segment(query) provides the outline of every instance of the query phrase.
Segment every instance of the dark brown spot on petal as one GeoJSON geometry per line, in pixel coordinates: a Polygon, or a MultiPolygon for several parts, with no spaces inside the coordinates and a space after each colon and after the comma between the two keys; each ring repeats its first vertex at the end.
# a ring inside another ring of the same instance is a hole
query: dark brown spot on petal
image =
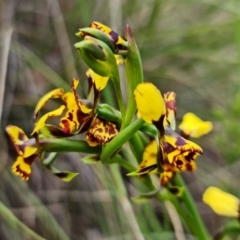
{"type": "Polygon", "coordinates": [[[31,165],[33,162],[38,156],[38,154],[34,154],[28,157],[23,159],[26,164],[31,165]]]}
{"type": "Polygon", "coordinates": [[[185,155],[185,159],[189,162],[192,162],[190,161],[196,159],[193,157],[197,154],[194,152],[190,152],[186,157],[185,155]]]}
{"type": "Polygon", "coordinates": [[[186,169],[189,171],[193,171],[194,168],[192,167],[194,166],[188,163],[186,165],[186,169]]]}
{"type": "MultiPolygon", "coordinates": [[[[73,121],[73,115],[70,111],[68,114],[68,119],[71,121],[73,121]]],[[[73,110],[72,111],[73,113],[73,110]]]]}
{"type": "Polygon", "coordinates": [[[175,161],[176,166],[181,172],[181,169],[183,165],[183,161],[178,159],[178,160],[175,161]]]}

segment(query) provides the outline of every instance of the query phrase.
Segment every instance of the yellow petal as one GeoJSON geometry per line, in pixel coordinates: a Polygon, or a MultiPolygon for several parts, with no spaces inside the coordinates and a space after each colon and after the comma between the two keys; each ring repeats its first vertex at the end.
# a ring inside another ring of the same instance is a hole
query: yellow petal
{"type": "Polygon", "coordinates": [[[91,28],[95,28],[100,30],[110,36],[110,37],[116,44],[120,44],[126,42],[123,38],[122,38],[115,32],[110,28],[99,22],[93,21],[90,25],[91,28]]]}
{"type": "Polygon", "coordinates": [[[36,108],[35,106],[34,114],[34,118],[35,120],[37,116],[42,107],[45,105],[50,98],[59,98],[63,96],[64,92],[65,91],[61,88],[57,88],[59,89],[56,89],[44,95],[38,102],[36,108]]]}
{"type": "Polygon", "coordinates": [[[36,147],[32,146],[28,146],[26,142],[29,140],[28,138],[22,129],[16,126],[10,125],[8,126],[7,126],[6,130],[9,135],[18,155],[22,156],[25,158],[27,158],[32,155],[36,153],[38,150],[36,147]]]}
{"type": "Polygon", "coordinates": [[[63,112],[65,108],[65,106],[63,105],[57,109],[47,113],[40,118],[38,122],[37,122],[33,131],[31,134],[32,135],[37,132],[42,128],[45,126],[45,122],[46,122],[48,118],[52,117],[56,117],[61,115],[63,112]]]}
{"type": "Polygon", "coordinates": [[[148,144],[144,150],[143,154],[142,161],[139,166],[137,172],[142,174],[151,173],[156,173],[157,171],[157,154],[158,148],[157,144],[155,140],[153,140],[148,144]]]}
{"type": "Polygon", "coordinates": [[[109,77],[103,77],[95,73],[92,69],[88,69],[88,71],[86,73],[87,76],[92,82],[95,86],[95,88],[99,91],[100,91],[105,88],[109,79],[109,77]]]}
{"type": "Polygon", "coordinates": [[[21,148],[19,148],[24,142],[25,141],[29,140],[28,138],[22,129],[16,126],[12,125],[8,125],[6,128],[6,131],[10,137],[11,140],[16,150],[16,151],[19,155],[23,155],[23,152],[21,148]]]}
{"type": "Polygon", "coordinates": [[[232,217],[238,217],[239,215],[239,199],[233,195],[230,194],[223,191],[218,188],[214,187],[210,187],[204,192],[203,197],[203,201],[211,207],[216,214],[232,217]]]}
{"type": "Polygon", "coordinates": [[[31,173],[31,166],[32,162],[36,159],[37,155],[33,155],[30,157],[25,159],[23,156],[19,156],[16,160],[12,166],[12,172],[17,175],[21,177],[24,180],[28,180],[31,173]]]}
{"type": "Polygon", "coordinates": [[[192,113],[188,113],[184,115],[182,123],[179,125],[179,129],[181,129],[185,135],[196,138],[200,137],[208,133],[212,130],[212,123],[209,121],[204,121],[202,120],[194,114],[192,113]]]}
{"type": "Polygon", "coordinates": [[[160,120],[161,116],[165,115],[166,111],[165,104],[160,91],[152,84],[150,83],[142,83],[137,86],[137,87],[134,92],[135,99],[138,111],[138,116],[141,116],[145,122],[150,123],[160,120]]]}
{"type": "Polygon", "coordinates": [[[93,107],[93,106],[92,102],[88,102],[90,101],[83,99],[79,99],[81,100],[78,100],[79,105],[82,112],[86,114],[88,114],[92,113],[93,107]]]}

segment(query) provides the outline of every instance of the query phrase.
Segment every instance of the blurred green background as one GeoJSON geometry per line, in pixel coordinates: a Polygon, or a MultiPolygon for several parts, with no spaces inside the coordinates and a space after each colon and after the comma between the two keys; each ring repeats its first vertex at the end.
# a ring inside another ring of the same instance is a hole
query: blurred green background
{"type": "MultiPolygon", "coordinates": [[[[140,205],[132,202],[130,198],[139,194],[141,190],[133,178],[126,177],[126,171],[122,173],[128,195],[119,194],[118,184],[112,180],[109,168],[100,164],[88,165],[81,163],[82,154],[75,153],[60,154],[57,163],[58,168],[81,173],[71,183],[64,183],[49,172],[37,162],[33,164],[33,172],[29,181],[25,183],[11,173],[11,165],[15,159],[16,154],[5,133],[5,127],[9,124],[18,125],[29,135],[33,127],[32,113],[39,98],[47,92],[57,87],[69,88],[69,83],[73,77],[80,77],[81,83],[78,92],[81,97],[86,97],[86,81],[85,72],[87,68],[72,45],[79,40],[75,35],[79,28],[88,26],[91,21],[98,21],[110,26],[120,34],[124,35],[124,25],[130,24],[142,57],[145,81],[152,81],[162,92],[173,91],[177,92],[177,119],[179,124],[185,112],[192,111],[205,120],[212,120],[215,129],[208,136],[196,141],[204,150],[204,155],[197,159],[198,169],[195,173],[184,173],[183,175],[192,193],[200,212],[209,231],[213,234],[228,220],[215,215],[212,210],[201,202],[202,192],[210,185],[217,186],[234,194],[239,197],[240,120],[240,2],[236,0],[229,1],[219,0],[147,0],[143,1],[137,0],[126,1],[114,0],[89,1],[79,0],[42,0],[0,1],[0,117],[1,121],[0,144],[0,240],[35,239],[24,227],[16,223],[7,210],[8,209],[27,226],[45,239],[56,240],[69,239],[73,240],[170,239],[176,239],[173,228],[170,207],[153,200],[140,205]]],[[[53,101],[46,106],[45,110],[53,109],[57,103],[53,101]]],[[[185,239],[194,239],[190,234],[185,239]]]]}

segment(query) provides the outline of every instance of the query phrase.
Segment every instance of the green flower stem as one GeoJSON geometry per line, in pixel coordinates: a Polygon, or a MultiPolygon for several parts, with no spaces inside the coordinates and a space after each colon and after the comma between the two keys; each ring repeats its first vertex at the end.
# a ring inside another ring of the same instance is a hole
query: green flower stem
{"type": "MultiPolygon", "coordinates": [[[[44,151],[49,152],[79,152],[96,154],[100,154],[101,152],[101,147],[90,147],[86,141],[81,140],[63,139],[50,138],[46,138],[44,139],[39,139],[39,145],[44,151]]],[[[35,139],[32,139],[28,141],[29,146],[30,145],[34,145],[36,144],[35,139]]]]}
{"type": "Polygon", "coordinates": [[[209,234],[205,226],[204,225],[197,209],[194,201],[189,191],[182,178],[179,174],[176,174],[175,178],[174,176],[174,184],[180,187],[184,187],[184,191],[182,197],[183,200],[192,216],[192,221],[196,222],[195,223],[195,228],[191,230],[193,230],[197,238],[203,240],[207,240],[211,239],[209,234]]]}
{"type": "Polygon", "coordinates": [[[121,94],[120,81],[119,73],[117,70],[117,74],[112,77],[113,79],[112,78],[113,82],[112,80],[114,87],[115,91],[118,104],[122,117],[122,120],[124,123],[125,119],[125,114],[126,112],[123,99],[122,92],[121,94]]]}
{"type": "Polygon", "coordinates": [[[140,54],[136,43],[133,37],[132,31],[131,30],[129,26],[127,25],[125,30],[126,36],[128,43],[128,52],[125,59],[125,67],[127,80],[128,92],[128,101],[125,121],[123,122],[122,129],[123,129],[128,126],[131,122],[134,115],[136,111],[136,105],[134,99],[134,91],[139,83],[143,82],[143,75],[142,64],[140,54]]]}
{"type": "Polygon", "coordinates": [[[139,134],[141,133],[138,132],[132,136],[132,139],[131,137],[129,141],[130,143],[131,149],[134,154],[136,158],[138,163],[140,163],[142,160],[142,155],[144,150],[144,146],[141,139],[139,134]]]}
{"type": "Polygon", "coordinates": [[[46,167],[50,167],[56,159],[57,158],[57,154],[59,153],[56,152],[53,152],[49,153],[49,154],[42,162],[42,164],[46,167]]]}
{"type": "Polygon", "coordinates": [[[45,238],[43,238],[29,228],[20,221],[1,201],[0,203],[0,214],[1,218],[2,218],[13,228],[15,228],[15,230],[20,231],[23,235],[24,233],[25,239],[40,240],[45,240],[45,238]]]}
{"type": "Polygon", "coordinates": [[[114,138],[104,147],[102,152],[100,156],[102,163],[107,164],[105,163],[110,163],[111,161],[110,159],[114,153],[136,133],[140,127],[144,124],[144,120],[140,118],[123,130],[114,138]]]}
{"type": "Polygon", "coordinates": [[[119,155],[117,155],[115,156],[111,159],[111,164],[114,163],[116,163],[120,165],[125,169],[130,172],[134,171],[135,169],[136,168],[122,157],[119,155]]]}
{"type": "MultiPolygon", "coordinates": [[[[186,211],[182,207],[175,196],[166,189],[163,190],[165,191],[160,192],[157,197],[157,199],[161,202],[163,202],[167,200],[171,202],[174,206],[180,217],[183,221],[183,222],[187,228],[188,230],[189,228],[190,232],[194,232],[194,229],[197,228],[196,224],[186,211]]],[[[202,238],[198,238],[199,240],[202,238]]]]}
{"type": "Polygon", "coordinates": [[[117,192],[118,200],[122,206],[123,209],[128,216],[129,225],[130,225],[133,231],[134,236],[135,239],[144,240],[144,237],[141,231],[135,215],[131,204],[129,201],[127,194],[127,193],[124,182],[123,181],[119,167],[119,166],[116,165],[111,167],[111,171],[113,179],[115,182],[115,184],[114,184],[117,188],[117,192]]]}

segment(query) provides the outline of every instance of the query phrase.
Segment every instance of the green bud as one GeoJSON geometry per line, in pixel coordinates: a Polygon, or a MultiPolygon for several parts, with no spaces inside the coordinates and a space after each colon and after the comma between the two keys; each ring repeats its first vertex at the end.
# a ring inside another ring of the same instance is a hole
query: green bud
{"type": "Polygon", "coordinates": [[[80,32],[76,34],[76,35],[80,37],[89,36],[93,37],[99,40],[100,40],[108,45],[111,50],[115,53],[116,51],[115,43],[113,41],[110,37],[110,36],[105,33],[102,31],[98,29],[91,28],[87,27],[89,28],[85,28],[79,29],[80,32]]]}
{"type": "Polygon", "coordinates": [[[116,61],[113,53],[107,44],[100,40],[93,38],[89,36],[86,36],[83,41],[79,42],[74,45],[77,49],[85,62],[88,66],[90,68],[96,73],[101,76],[108,77],[112,77],[118,74],[118,70],[116,61]]]}

